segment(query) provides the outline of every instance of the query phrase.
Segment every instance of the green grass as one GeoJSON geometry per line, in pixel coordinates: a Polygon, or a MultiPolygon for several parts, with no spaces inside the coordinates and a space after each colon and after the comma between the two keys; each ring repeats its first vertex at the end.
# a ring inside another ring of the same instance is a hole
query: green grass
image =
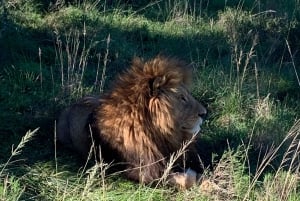
{"type": "Polygon", "coordinates": [[[296,0],[288,1],[213,1],[141,1],[125,5],[122,1],[105,4],[101,1],[74,1],[64,4],[49,5],[49,1],[29,0],[3,1],[0,5],[0,137],[0,200],[296,200],[300,196],[299,183],[299,130],[300,99],[299,64],[300,2],[296,0]],[[115,75],[125,69],[129,64],[133,56],[152,57],[160,53],[178,57],[192,63],[195,70],[195,78],[192,92],[195,97],[207,105],[209,116],[203,128],[199,143],[199,154],[206,167],[203,177],[208,187],[203,183],[186,191],[179,191],[167,186],[152,187],[133,183],[118,175],[107,175],[104,170],[108,164],[89,161],[86,167],[76,154],[54,143],[55,123],[61,109],[76,99],[86,94],[98,94],[109,85],[115,75]],[[22,139],[23,134],[38,127],[39,131],[27,133],[27,137],[34,133],[34,137],[29,141],[22,139]]]}

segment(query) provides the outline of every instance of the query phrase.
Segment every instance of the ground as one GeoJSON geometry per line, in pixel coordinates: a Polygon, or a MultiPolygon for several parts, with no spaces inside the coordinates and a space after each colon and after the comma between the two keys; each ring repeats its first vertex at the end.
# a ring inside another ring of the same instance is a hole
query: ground
{"type": "Polygon", "coordinates": [[[300,5],[298,0],[285,1],[281,0],[247,1],[146,1],[87,1],[5,0],[0,5],[0,111],[0,200],[229,200],[296,200],[299,195],[299,168],[298,157],[300,100],[299,37],[300,5]],[[160,53],[177,57],[192,64],[195,70],[192,94],[208,108],[209,115],[202,129],[199,141],[199,153],[204,165],[205,170],[200,184],[186,191],[178,191],[163,184],[155,187],[141,185],[130,182],[118,175],[107,175],[105,171],[109,164],[97,163],[92,159],[86,164],[74,153],[55,143],[55,124],[61,110],[70,103],[86,94],[101,94],[111,83],[115,75],[127,67],[134,56],[150,58],[160,53]]]}

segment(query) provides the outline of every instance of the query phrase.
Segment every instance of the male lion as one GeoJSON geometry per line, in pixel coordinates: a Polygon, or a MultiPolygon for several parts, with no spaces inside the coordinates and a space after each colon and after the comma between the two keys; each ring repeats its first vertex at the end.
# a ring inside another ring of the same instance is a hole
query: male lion
{"type": "MultiPolygon", "coordinates": [[[[111,90],[99,98],[93,97],[86,97],[65,110],[60,117],[57,128],[58,140],[62,143],[72,147],[86,157],[91,145],[91,135],[97,147],[100,147],[102,158],[126,164],[126,174],[127,178],[144,183],[150,183],[162,177],[167,165],[168,160],[172,154],[180,149],[183,143],[189,140],[200,131],[200,127],[203,122],[203,118],[206,114],[206,110],[199,102],[195,100],[187,89],[192,77],[192,71],[189,65],[177,59],[160,56],[145,62],[141,59],[137,58],[133,60],[131,68],[119,76],[115,82],[111,90]]],[[[193,144],[190,144],[185,163],[186,166],[196,170],[200,169],[198,158],[193,144]]],[[[171,175],[169,180],[179,184],[182,177],[186,180],[193,179],[195,172],[190,169],[185,173],[176,173],[175,169],[173,179],[171,175]]]]}

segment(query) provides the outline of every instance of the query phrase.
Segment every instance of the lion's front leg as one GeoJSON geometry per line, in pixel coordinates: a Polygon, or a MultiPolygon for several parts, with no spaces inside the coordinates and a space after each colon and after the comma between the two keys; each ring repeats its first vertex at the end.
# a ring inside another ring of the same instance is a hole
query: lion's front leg
{"type": "Polygon", "coordinates": [[[147,164],[141,164],[137,165],[137,164],[130,167],[126,170],[126,176],[130,179],[136,181],[140,182],[138,183],[150,184],[154,182],[157,182],[161,177],[163,173],[162,169],[163,170],[164,169],[163,165],[156,162],[157,163],[147,164]]]}

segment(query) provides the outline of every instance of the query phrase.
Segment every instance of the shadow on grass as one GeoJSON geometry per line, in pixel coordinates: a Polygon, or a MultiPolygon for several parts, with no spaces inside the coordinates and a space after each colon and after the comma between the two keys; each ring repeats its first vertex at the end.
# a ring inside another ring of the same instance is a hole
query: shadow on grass
{"type": "MultiPolygon", "coordinates": [[[[55,156],[54,145],[54,132],[55,122],[62,107],[59,100],[56,100],[64,97],[61,93],[60,83],[53,83],[53,80],[58,82],[60,74],[55,55],[55,36],[51,34],[52,30],[38,30],[22,27],[9,21],[8,27],[3,30],[0,40],[1,54],[1,58],[0,65],[4,67],[0,70],[1,74],[1,87],[0,91],[1,113],[0,115],[2,120],[0,128],[0,153],[1,163],[6,161],[9,156],[12,145],[17,145],[23,135],[30,129],[41,127],[34,139],[26,145],[21,155],[15,159],[25,159],[14,164],[13,167],[30,166],[43,162],[53,161],[55,156]],[[39,47],[42,51],[43,85],[41,89],[40,66],[40,59],[38,53],[39,47]],[[52,73],[49,68],[53,69],[52,73]]],[[[99,45],[91,51],[89,66],[85,81],[86,85],[92,84],[94,80],[94,74],[97,64],[97,54],[104,55],[106,50],[106,43],[105,39],[110,33],[111,39],[111,44],[109,48],[109,64],[107,70],[108,81],[109,80],[128,66],[133,56],[141,56],[147,58],[152,57],[160,53],[179,57],[188,61],[192,58],[207,58],[208,50],[210,57],[220,57],[220,47],[227,46],[223,36],[218,33],[175,36],[171,32],[167,35],[153,31],[148,25],[133,28],[115,27],[108,23],[102,23],[100,27],[96,27],[97,31],[96,40],[100,41],[99,45]],[[202,49],[203,45],[207,48],[202,49]]],[[[66,163],[70,162],[66,158],[73,160],[75,164],[80,164],[79,159],[70,156],[72,153],[63,149],[58,149],[58,156],[62,156],[62,163],[66,163]]],[[[11,168],[11,173],[18,172],[17,168],[11,168]]]]}

